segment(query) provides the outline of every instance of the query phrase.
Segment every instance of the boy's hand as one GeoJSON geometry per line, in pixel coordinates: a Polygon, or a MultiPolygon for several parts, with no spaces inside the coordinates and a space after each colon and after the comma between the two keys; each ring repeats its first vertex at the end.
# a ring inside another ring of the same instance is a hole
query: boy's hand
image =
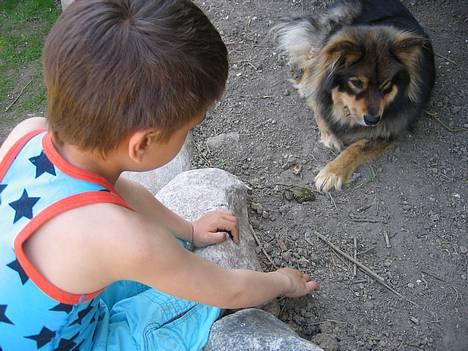
{"type": "Polygon", "coordinates": [[[302,272],[295,269],[287,268],[281,268],[275,272],[279,274],[288,278],[289,282],[289,288],[285,291],[283,295],[287,297],[300,297],[310,293],[314,291],[318,291],[320,289],[320,285],[316,282],[311,280],[311,278],[306,274],[302,272]]]}
{"type": "Polygon", "coordinates": [[[206,214],[197,220],[193,222],[193,244],[197,247],[203,247],[214,244],[218,244],[225,241],[227,238],[231,237],[236,244],[239,244],[239,228],[237,219],[229,210],[217,210],[206,214]]]}

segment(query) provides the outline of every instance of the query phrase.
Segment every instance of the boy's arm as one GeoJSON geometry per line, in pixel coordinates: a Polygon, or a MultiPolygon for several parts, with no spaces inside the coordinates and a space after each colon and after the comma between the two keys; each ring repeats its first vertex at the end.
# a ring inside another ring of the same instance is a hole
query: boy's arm
{"type": "Polygon", "coordinates": [[[154,225],[158,226],[163,225],[170,233],[179,238],[193,243],[197,246],[203,246],[221,242],[225,240],[227,231],[231,234],[235,242],[239,243],[239,232],[237,220],[229,211],[219,211],[209,214],[203,218],[193,223],[182,218],[159,202],[146,188],[139,184],[121,177],[116,181],[116,188],[120,195],[129,203],[130,207],[143,216],[154,221],[154,225]]]}
{"type": "Polygon", "coordinates": [[[292,297],[301,296],[318,289],[318,284],[299,271],[285,268],[272,273],[265,273],[246,270],[228,270],[214,264],[182,248],[172,234],[167,229],[136,212],[112,204],[94,204],[76,208],[60,214],[44,224],[25,242],[24,249],[28,258],[36,268],[49,282],[65,291],[76,294],[84,294],[99,290],[116,281],[123,280],[132,280],[140,282],[172,295],[224,308],[238,308],[259,305],[281,295],[292,297]]]}
{"type": "Polygon", "coordinates": [[[109,251],[109,274],[115,272],[114,280],[135,280],[172,295],[210,305],[226,308],[239,308],[260,305],[282,295],[293,297],[304,295],[318,289],[318,284],[311,281],[307,275],[293,269],[284,269],[274,272],[266,273],[249,270],[235,270],[225,269],[182,248],[173,237],[162,228],[155,228],[153,223],[138,216],[132,216],[128,223],[117,226],[125,231],[116,234],[118,239],[121,235],[127,237],[132,241],[116,243],[116,247],[109,251]],[[136,234],[134,241],[127,234],[131,231],[136,234]]]}

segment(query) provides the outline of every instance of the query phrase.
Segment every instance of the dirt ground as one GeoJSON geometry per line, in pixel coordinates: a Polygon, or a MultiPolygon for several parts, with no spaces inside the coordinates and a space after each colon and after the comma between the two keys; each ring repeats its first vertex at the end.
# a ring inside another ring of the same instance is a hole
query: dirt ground
{"type": "Polygon", "coordinates": [[[383,158],[359,169],[352,182],[344,191],[329,195],[316,193],[316,200],[300,204],[286,199],[285,191],[292,186],[313,187],[314,176],[334,154],[320,144],[312,114],[287,81],[291,74],[283,58],[279,57],[268,32],[281,16],[309,14],[324,6],[324,1],[302,0],[221,0],[217,1],[197,1],[220,30],[230,52],[230,77],[225,98],[194,133],[196,149],[195,167],[219,167],[236,175],[252,187],[250,219],[263,246],[257,250],[266,270],[274,269],[274,265],[300,267],[323,284],[320,294],[307,298],[282,300],[280,317],[306,338],[320,343],[325,350],[361,350],[468,350],[467,267],[468,238],[466,230],[468,94],[468,3],[463,0],[439,1],[404,1],[431,36],[436,54],[437,82],[428,111],[431,115],[422,115],[414,135],[405,136],[389,150],[383,158]],[[338,255],[316,236],[316,231],[352,256],[356,237],[358,260],[381,276],[402,298],[381,285],[358,269],[354,277],[352,264],[338,255]],[[208,139],[223,133],[235,133],[212,139],[208,139]]]}

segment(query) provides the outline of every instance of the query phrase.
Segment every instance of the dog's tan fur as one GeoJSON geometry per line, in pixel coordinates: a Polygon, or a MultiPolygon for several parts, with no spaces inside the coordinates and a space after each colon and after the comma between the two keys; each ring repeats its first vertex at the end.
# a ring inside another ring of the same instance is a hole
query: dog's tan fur
{"type": "MultiPolygon", "coordinates": [[[[423,33],[417,33],[386,25],[349,25],[364,7],[360,0],[352,0],[340,3],[317,19],[299,18],[283,23],[276,28],[281,48],[289,56],[292,67],[302,70],[302,75],[294,84],[301,96],[305,98],[308,106],[313,110],[315,119],[321,135],[321,143],[342,152],[322,170],[315,179],[317,188],[324,191],[328,191],[333,188],[340,189],[349,179],[356,167],[381,155],[391,139],[397,136],[409,126],[429,97],[433,82],[433,69],[430,65],[432,51],[429,40],[423,33]],[[404,100],[406,107],[398,111],[397,99],[404,100]],[[427,78],[421,64],[425,59],[426,68],[432,69],[427,78]]],[[[379,0],[374,0],[379,7],[379,0]]]]}

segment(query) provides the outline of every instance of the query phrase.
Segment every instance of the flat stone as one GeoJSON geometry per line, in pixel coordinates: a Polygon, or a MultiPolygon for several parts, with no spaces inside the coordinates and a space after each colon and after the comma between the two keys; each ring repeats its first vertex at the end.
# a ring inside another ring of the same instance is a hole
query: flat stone
{"type": "Polygon", "coordinates": [[[211,329],[210,337],[203,351],[312,351],[323,351],[321,348],[309,341],[300,337],[288,326],[270,314],[264,311],[256,309],[245,309],[224,317],[216,322],[211,329]]]}
{"type": "Polygon", "coordinates": [[[239,143],[240,138],[239,133],[235,132],[230,132],[232,133],[225,133],[221,134],[211,137],[206,140],[206,144],[210,150],[216,150],[224,147],[228,148],[237,147],[239,143]]]}

